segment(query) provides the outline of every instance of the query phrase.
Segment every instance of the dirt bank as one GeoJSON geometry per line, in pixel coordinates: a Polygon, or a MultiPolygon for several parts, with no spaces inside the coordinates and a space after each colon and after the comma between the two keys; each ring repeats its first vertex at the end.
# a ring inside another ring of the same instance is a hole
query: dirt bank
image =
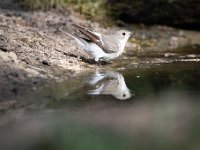
{"type": "Polygon", "coordinates": [[[20,87],[24,85],[32,87],[35,85],[49,79],[58,79],[62,74],[66,78],[71,76],[75,73],[82,71],[84,69],[81,65],[82,61],[75,57],[84,56],[84,53],[76,48],[69,38],[63,35],[56,32],[56,28],[59,26],[68,26],[73,18],[69,17],[68,13],[61,14],[63,13],[46,12],[48,13],[40,12],[33,13],[29,12],[22,12],[16,11],[0,10],[0,78],[1,85],[0,90],[0,95],[2,95],[0,99],[4,99],[4,97],[9,97],[9,95],[16,95],[18,92],[20,87]]]}

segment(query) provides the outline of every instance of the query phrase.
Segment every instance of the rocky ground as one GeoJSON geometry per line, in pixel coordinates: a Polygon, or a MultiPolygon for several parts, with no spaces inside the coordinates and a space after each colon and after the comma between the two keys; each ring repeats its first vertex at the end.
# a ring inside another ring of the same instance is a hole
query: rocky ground
{"type": "Polygon", "coordinates": [[[18,87],[22,87],[26,85],[28,87],[33,87],[44,82],[49,79],[58,79],[59,76],[65,74],[65,78],[71,77],[75,73],[82,71],[81,60],[77,57],[85,55],[81,51],[77,49],[68,37],[65,36],[56,32],[57,27],[64,26],[68,26],[72,20],[67,13],[66,14],[49,12],[47,13],[42,12],[38,12],[34,13],[14,11],[0,10],[0,63],[1,69],[0,71],[1,85],[0,89],[1,95],[7,96],[11,95],[16,94],[20,91],[18,87]]]}
{"type": "MultiPolygon", "coordinates": [[[[97,23],[75,17],[67,11],[61,10],[55,10],[47,12],[35,11],[37,12],[25,12],[17,10],[12,10],[0,9],[0,86],[0,100],[2,101],[6,99],[15,99],[16,96],[24,92],[24,89],[29,89],[33,90],[37,87],[53,79],[55,81],[66,79],[70,78],[81,72],[99,67],[99,65],[90,60],[90,56],[76,46],[75,46],[74,41],[64,34],[60,32],[56,29],[61,28],[69,32],[75,32],[71,25],[73,23],[80,24],[104,33],[110,30],[116,30],[117,27],[109,28],[103,28],[97,23]]],[[[159,26],[147,27],[143,25],[129,26],[124,25],[124,27],[136,33],[135,37],[130,39],[129,43],[127,44],[126,53],[118,59],[125,60],[131,54],[142,53],[157,51],[167,51],[182,46],[190,44],[195,44],[199,43],[200,36],[199,32],[185,31],[163,26],[159,26]]],[[[115,60],[103,67],[111,67],[118,62],[115,60]]],[[[134,58],[132,60],[136,62],[139,60],[134,58]]]]}

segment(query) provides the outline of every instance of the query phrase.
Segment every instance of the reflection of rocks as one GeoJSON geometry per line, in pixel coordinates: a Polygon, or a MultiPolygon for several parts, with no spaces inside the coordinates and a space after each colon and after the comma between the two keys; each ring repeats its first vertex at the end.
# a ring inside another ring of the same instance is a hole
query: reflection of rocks
{"type": "Polygon", "coordinates": [[[184,38],[185,37],[180,37],[172,36],[170,39],[169,44],[171,49],[173,49],[184,46],[188,44],[189,44],[189,43],[188,39],[184,38]]]}
{"type": "Polygon", "coordinates": [[[115,72],[108,72],[102,73],[96,72],[96,73],[92,75],[87,83],[94,89],[88,90],[88,94],[91,95],[111,95],[117,99],[122,100],[128,99],[132,96],[131,95],[130,91],[126,85],[124,78],[121,73],[115,72]]]}

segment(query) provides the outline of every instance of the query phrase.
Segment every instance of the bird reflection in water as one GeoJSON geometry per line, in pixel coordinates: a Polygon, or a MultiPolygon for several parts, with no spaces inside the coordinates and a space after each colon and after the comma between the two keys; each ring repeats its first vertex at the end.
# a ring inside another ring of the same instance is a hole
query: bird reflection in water
{"type": "Polygon", "coordinates": [[[99,73],[97,70],[95,73],[91,75],[91,76],[87,82],[87,84],[93,89],[88,90],[87,94],[92,95],[111,95],[115,98],[121,100],[125,100],[131,98],[131,93],[127,86],[126,85],[123,75],[117,72],[109,71],[103,73],[99,73]]]}

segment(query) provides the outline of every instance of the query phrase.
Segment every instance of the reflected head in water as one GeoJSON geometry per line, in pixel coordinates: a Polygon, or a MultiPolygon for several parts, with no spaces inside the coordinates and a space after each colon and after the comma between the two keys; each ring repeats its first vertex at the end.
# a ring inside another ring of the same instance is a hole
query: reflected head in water
{"type": "Polygon", "coordinates": [[[97,70],[94,74],[92,74],[87,82],[88,84],[92,89],[90,90],[88,90],[88,94],[91,95],[111,95],[117,99],[121,100],[125,100],[131,98],[131,93],[127,86],[126,85],[123,75],[117,72],[109,71],[103,73],[99,73],[97,70]]]}

